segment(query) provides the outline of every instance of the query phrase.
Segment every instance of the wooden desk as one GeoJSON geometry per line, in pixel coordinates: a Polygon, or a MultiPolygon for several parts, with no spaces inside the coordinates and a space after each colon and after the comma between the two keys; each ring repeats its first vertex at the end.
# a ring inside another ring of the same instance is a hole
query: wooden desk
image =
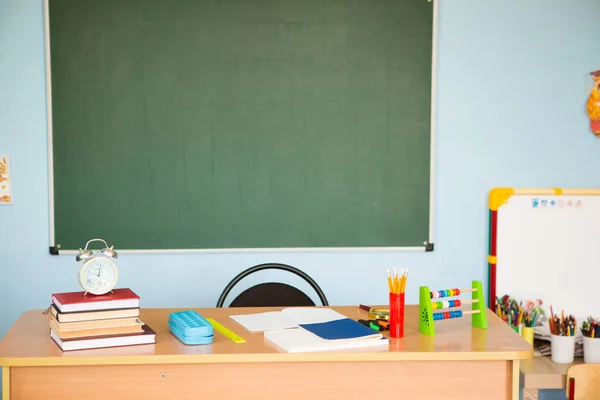
{"type": "MultiPolygon", "coordinates": [[[[80,351],[62,352],[49,337],[49,317],[40,310],[25,312],[0,342],[0,364],[3,368],[3,400],[40,399],[104,400],[108,398],[130,399],[283,399],[361,399],[382,395],[396,387],[404,398],[465,400],[486,398],[492,400],[518,399],[519,361],[533,356],[531,346],[488,309],[489,330],[471,328],[470,318],[436,322],[437,336],[429,337],[418,333],[418,305],[406,308],[405,338],[392,341],[388,347],[317,353],[290,354],[282,351],[264,339],[262,332],[252,334],[227,317],[234,313],[247,313],[275,310],[254,308],[196,309],[202,316],[214,318],[246,339],[247,343],[237,344],[216,332],[212,345],[186,346],[168,332],[168,314],[176,309],[143,309],[140,318],[157,332],[157,344],[80,351]]],[[[366,312],[354,307],[331,307],[354,319],[366,317],[366,312]]]]}
{"type": "Polygon", "coordinates": [[[520,367],[520,378],[524,393],[524,400],[533,400],[538,398],[538,391],[541,389],[561,389],[566,390],[566,373],[568,368],[572,365],[576,365],[583,362],[583,357],[576,357],[573,364],[557,364],[552,361],[550,356],[537,356],[522,361],[520,367]]]}

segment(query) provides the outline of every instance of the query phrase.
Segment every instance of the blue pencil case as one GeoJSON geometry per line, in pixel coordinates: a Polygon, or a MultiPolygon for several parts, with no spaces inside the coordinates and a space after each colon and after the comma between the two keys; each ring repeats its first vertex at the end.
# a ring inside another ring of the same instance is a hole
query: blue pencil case
{"type": "Polygon", "coordinates": [[[168,323],[170,332],[185,344],[192,345],[210,344],[213,340],[214,333],[212,325],[203,317],[196,312],[191,310],[186,311],[182,311],[169,314],[169,319],[168,323]]]}

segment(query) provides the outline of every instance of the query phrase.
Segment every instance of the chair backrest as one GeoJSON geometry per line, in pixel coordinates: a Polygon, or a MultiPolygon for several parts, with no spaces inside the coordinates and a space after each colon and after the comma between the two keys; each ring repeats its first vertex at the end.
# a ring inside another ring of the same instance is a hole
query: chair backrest
{"type": "Polygon", "coordinates": [[[568,400],[595,400],[600,398],[600,364],[577,364],[569,367],[567,371],[566,393],[568,400]]]}
{"type": "MultiPolygon", "coordinates": [[[[298,289],[288,284],[282,283],[267,282],[253,286],[245,290],[230,303],[230,307],[292,306],[314,306],[315,304],[310,297],[298,289]]],[[[329,306],[328,302],[323,292],[317,283],[308,275],[304,272],[296,268],[289,265],[277,263],[267,263],[251,267],[243,271],[230,281],[219,297],[216,307],[223,307],[226,299],[231,290],[243,279],[249,275],[260,271],[270,269],[283,270],[294,274],[304,279],[318,295],[323,306],[329,306]]]]}

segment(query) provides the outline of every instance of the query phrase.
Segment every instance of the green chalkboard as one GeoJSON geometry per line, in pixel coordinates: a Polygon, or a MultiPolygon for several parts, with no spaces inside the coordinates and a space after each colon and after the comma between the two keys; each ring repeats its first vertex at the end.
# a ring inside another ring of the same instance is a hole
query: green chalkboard
{"type": "Polygon", "coordinates": [[[341,247],[421,246],[429,239],[432,49],[433,1],[412,0],[49,0],[50,80],[52,123],[54,246],[63,250],[78,249],[90,238],[101,237],[120,250],[341,247]]]}

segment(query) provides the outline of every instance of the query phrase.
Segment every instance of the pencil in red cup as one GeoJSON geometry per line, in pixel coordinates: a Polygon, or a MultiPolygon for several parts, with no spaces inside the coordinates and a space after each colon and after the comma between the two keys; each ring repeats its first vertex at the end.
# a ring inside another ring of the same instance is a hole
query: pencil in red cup
{"type": "Polygon", "coordinates": [[[406,270],[402,269],[399,275],[395,269],[393,269],[393,273],[391,275],[388,269],[388,274],[389,296],[390,307],[389,316],[389,322],[390,338],[400,338],[404,336],[405,297],[405,293],[407,274],[406,270]]]}

